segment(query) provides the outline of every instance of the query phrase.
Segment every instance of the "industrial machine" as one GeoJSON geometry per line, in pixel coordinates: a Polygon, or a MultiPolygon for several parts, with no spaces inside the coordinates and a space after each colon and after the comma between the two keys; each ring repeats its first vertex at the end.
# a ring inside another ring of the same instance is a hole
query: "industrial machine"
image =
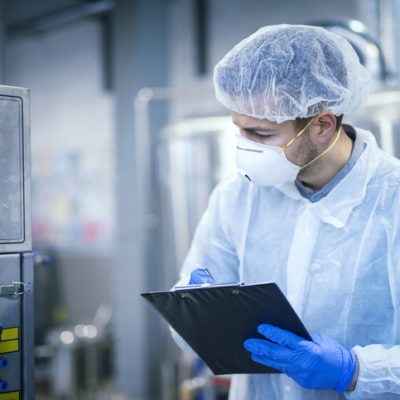
{"type": "Polygon", "coordinates": [[[29,110],[29,93],[27,89],[12,87],[0,86],[0,400],[34,400],[34,362],[33,269],[30,202],[30,133],[29,110]]]}

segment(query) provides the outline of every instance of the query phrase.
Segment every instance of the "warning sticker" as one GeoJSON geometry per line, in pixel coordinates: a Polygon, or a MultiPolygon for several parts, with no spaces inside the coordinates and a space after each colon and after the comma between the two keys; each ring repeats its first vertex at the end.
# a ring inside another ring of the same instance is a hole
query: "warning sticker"
{"type": "MultiPolygon", "coordinates": [[[[15,352],[19,351],[19,328],[15,327],[11,328],[4,328],[1,334],[0,347],[0,354],[15,352]]],[[[0,399],[1,400],[1,396],[0,399]]]]}
{"type": "Polygon", "coordinates": [[[1,341],[16,339],[20,338],[19,337],[19,330],[16,326],[15,328],[4,328],[2,332],[0,337],[1,341]]]}
{"type": "Polygon", "coordinates": [[[18,391],[13,391],[15,392],[10,392],[0,393],[0,400],[20,400],[20,392],[18,391]]]}

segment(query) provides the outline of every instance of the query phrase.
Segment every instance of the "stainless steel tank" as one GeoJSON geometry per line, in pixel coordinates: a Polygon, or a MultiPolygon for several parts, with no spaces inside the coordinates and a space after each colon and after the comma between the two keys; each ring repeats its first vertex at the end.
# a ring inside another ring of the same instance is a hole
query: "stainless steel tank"
{"type": "Polygon", "coordinates": [[[159,151],[160,178],[163,212],[164,259],[167,264],[166,285],[173,283],[190,245],[195,229],[200,218],[207,206],[208,198],[212,190],[221,179],[235,173],[235,139],[234,135],[235,127],[228,116],[197,118],[179,121],[168,126],[163,130],[159,151]]]}
{"type": "MultiPolygon", "coordinates": [[[[196,227],[207,206],[209,195],[217,183],[223,178],[236,173],[235,160],[235,141],[234,132],[238,130],[233,124],[229,116],[184,119],[167,126],[163,131],[159,151],[159,164],[162,206],[163,251],[166,285],[172,285],[176,279],[180,268],[188,251],[196,227]]],[[[400,90],[392,90],[376,91],[370,95],[368,102],[360,111],[351,115],[345,116],[344,122],[372,131],[382,149],[395,156],[400,156],[400,90]]]]}

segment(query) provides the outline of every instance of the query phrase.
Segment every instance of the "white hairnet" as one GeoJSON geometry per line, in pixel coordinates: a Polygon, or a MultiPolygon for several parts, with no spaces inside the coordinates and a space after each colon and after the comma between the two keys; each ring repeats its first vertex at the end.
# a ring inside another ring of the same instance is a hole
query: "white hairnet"
{"type": "Polygon", "coordinates": [[[264,27],[242,41],[226,54],[216,66],[214,72],[214,83],[217,99],[230,110],[253,117],[278,122],[313,116],[324,110],[330,110],[335,116],[354,111],[367,96],[369,90],[370,74],[361,64],[357,55],[350,44],[343,38],[320,27],[297,25],[276,25],[264,27]]]}

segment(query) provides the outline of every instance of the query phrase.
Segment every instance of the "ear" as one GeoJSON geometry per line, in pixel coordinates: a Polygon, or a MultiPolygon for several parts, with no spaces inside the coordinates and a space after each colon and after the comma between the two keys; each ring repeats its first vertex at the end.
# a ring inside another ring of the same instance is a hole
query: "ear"
{"type": "Polygon", "coordinates": [[[329,111],[325,111],[318,114],[315,118],[310,128],[310,134],[313,135],[315,140],[321,144],[327,143],[331,140],[337,129],[335,116],[329,111]]]}

